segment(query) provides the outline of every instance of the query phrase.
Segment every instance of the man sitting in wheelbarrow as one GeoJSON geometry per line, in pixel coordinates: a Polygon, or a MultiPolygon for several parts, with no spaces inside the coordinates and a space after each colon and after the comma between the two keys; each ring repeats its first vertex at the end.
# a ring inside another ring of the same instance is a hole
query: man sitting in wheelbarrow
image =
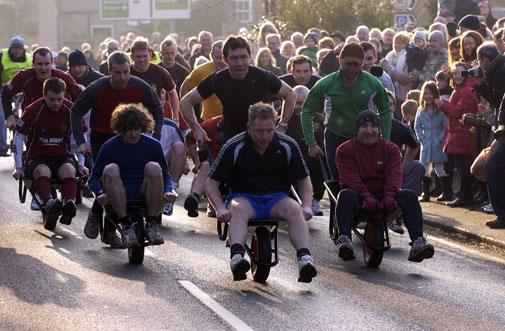
{"type": "Polygon", "coordinates": [[[365,110],[359,114],[356,122],[357,136],[343,144],[337,149],[336,158],[337,169],[340,175],[340,183],[343,189],[338,194],[336,211],[339,233],[337,244],[339,257],[346,261],[356,258],[351,241],[351,228],[356,216],[356,210],[360,206],[368,212],[393,212],[399,208],[402,212],[405,225],[409,233],[412,243],[408,259],[409,261],[420,262],[435,255],[433,246],[427,243],[423,235],[422,212],[415,191],[400,189],[402,182],[402,163],[400,151],[396,145],[379,137],[380,118],[376,112],[365,110]]]}
{"type": "MultiPolygon", "coordinates": [[[[127,211],[127,201],[145,201],[147,207],[146,234],[148,241],[152,244],[160,244],[165,243],[159,232],[159,223],[161,223],[161,216],[165,203],[174,203],[176,196],[172,189],[168,168],[160,142],[146,134],[154,130],[154,121],[150,113],[140,104],[126,104],[118,106],[114,111],[111,120],[111,128],[117,135],[107,141],[101,148],[88,183],[89,188],[95,193],[97,201],[102,205],[110,205],[116,214],[119,222],[123,228],[123,244],[127,247],[141,246],[127,211]]],[[[97,228],[90,230],[98,232],[99,224],[91,223],[97,228]]]]}
{"type": "Polygon", "coordinates": [[[246,273],[250,268],[250,264],[244,257],[246,240],[248,232],[248,221],[252,219],[260,220],[279,219],[287,221],[290,240],[296,250],[299,272],[298,282],[310,282],[317,274],[309,249],[309,232],[306,222],[312,218],[312,187],[307,169],[298,146],[293,139],[283,134],[275,132],[277,115],[273,107],[264,103],[257,103],[249,107],[247,131],[234,136],[223,146],[211,169],[206,185],[206,193],[216,212],[218,220],[222,222],[229,222],[229,235],[231,251],[230,265],[235,280],[243,280],[247,278],[246,273]],[[288,196],[293,179],[298,181],[299,194],[302,202],[301,206],[288,196]],[[224,183],[230,191],[224,202],[219,186],[224,183]]]}
{"type": "Polygon", "coordinates": [[[33,181],[38,203],[41,204],[46,229],[53,229],[60,215],[60,223],[69,225],[76,214],[75,200],[76,196],[76,167],[82,175],[86,175],[88,171],[84,166],[84,160],[80,157],[80,162],[76,164],[71,150],[70,109],[72,105],[71,101],[65,99],[66,84],[61,78],[53,77],[44,81],[43,88],[43,97],[30,104],[23,113],[16,126],[14,159],[16,168],[13,176],[20,181],[23,177],[33,181]],[[52,195],[51,179],[60,180],[62,200],[52,195]],[[26,153],[23,158],[23,143],[26,143],[26,153]]]}

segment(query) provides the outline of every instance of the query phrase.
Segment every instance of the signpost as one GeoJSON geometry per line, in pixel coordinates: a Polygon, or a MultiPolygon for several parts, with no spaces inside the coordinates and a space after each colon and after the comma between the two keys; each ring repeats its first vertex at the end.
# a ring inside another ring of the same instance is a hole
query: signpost
{"type": "Polygon", "coordinates": [[[417,5],[417,0],[393,0],[394,28],[398,30],[402,30],[408,27],[411,28],[415,27],[417,24],[417,19],[414,10],[417,5]]]}
{"type": "Polygon", "coordinates": [[[188,19],[191,17],[190,0],[100,0],[100,16],[102,20],[138,20],[161,19],[188,19]]]}

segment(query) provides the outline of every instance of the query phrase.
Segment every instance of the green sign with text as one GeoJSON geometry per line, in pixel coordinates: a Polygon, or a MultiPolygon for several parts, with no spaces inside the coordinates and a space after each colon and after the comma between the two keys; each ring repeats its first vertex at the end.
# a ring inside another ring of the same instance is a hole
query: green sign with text
{"type": "Polygon", "coordinates": [[[101,17],[104,19],[129,19],[129,0],[101,0],[101,17]]]}
{"type": "Polygon", "coordinates": [[[175,10],[188,9],[189,7],[189,0],[154,0],[155,2],[155,7],[154,5],[155,10],[175,10]]]}

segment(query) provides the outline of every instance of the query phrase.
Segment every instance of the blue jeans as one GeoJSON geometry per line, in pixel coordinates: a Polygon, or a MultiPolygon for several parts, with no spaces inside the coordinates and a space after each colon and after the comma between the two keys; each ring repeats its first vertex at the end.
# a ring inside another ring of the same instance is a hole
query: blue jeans
{"type": "MultiPolygon", "coordinates": [[[[414,191],[401,189],[396,196],[397,203],[403,214],[404,223],[409,233],[410,239],[413,241],[423,235],[422,211],[418,200],[417,195],[414,191]]],[[[362,200],[358,193],[350,189],[344,189],[339,192],[337,199],[336,215],[339,231],[339,235],[345,235],[351,237],[351,227],[356,217],[355,212],[357,207],[362,204],[362,200]]],[[[382,199],[382,194],[373,194],[378,200],[382,199]]]]}
{"type": "Polygon", "coordinates": [[[485,166],[485,170],[487,177],[487,183],[489,191],[489,198],[496,215],[500,217],[505,217],[505,143],[503,142],[498,142],[496,147],[490,156],[485,166]]]}

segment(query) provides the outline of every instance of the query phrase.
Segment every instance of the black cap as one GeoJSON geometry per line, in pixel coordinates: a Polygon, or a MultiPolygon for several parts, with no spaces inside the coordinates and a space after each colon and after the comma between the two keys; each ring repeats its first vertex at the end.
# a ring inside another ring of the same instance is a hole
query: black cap
{"type": "Polygon", "coordinates": [[[380,119],[377,113],[373,111],[368,110],[364,110],[358,114],[356,121],[356,129],[358,129],[366,122],[371,122],[377,125],[378,126],[380,126],[380,119]]]}
{"type": "Polygon", "coordinates": [[[78,65],[88,65],[88,63],[84,53],[77,49],[76,49],[70,53],[68,58],[69,66],[70,67],[78,65]]]}
{"type": "Polygon", "coordinates": [[[480,27],[480,22],[478,16],[470,14],[465,16],[459,21],[458,25],[460,28],[462,27],[470,30],[479,31],[480,27]]]}

